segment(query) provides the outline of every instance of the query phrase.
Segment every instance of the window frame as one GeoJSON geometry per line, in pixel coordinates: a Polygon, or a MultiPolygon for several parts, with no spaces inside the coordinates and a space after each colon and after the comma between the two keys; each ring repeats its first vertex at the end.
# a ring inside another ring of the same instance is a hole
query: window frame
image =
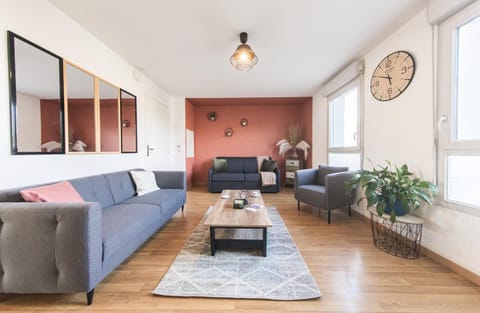
{"type": "Polygon", "coordinates": [[[439,187],[439,194],[437,198],[437,203],[442,206],[476,216],[480,216],[480,206],[448,199],[448,171],[447,173],[448,159],[451,156],[480,156],[480,139],[468,140],[457,140],[457,125],[455,124],[457,115],[458,69],[458,37],[460,27],[467,24],[480,16],[480,3],[476,3],[454,15],[442,23],[438,27],[438,43],[436,48],[438,57],[437,90],[437,105],[436,116],[437,126],[436,130],[437,146],[437,183],[439,187]]]}
{"type": "Polygon", "coordinates": [[[362,121],[363,111],[363,92],[362,75],[354,79],[341,87],[327,97],[327,143],[326,141],[327,149],[327,162],[329,165],[330,154],[359,154],[360,160],[360,169],[364,168],[363,167],[363,125],[362,121]],[[335,99],[345,94],[355,88],[358,90],[357,95],[357,142],[356,146],[342,147],[331,147],[330,144],[331,126],[332,123],[330,119],[331,102],[335,99]]]}

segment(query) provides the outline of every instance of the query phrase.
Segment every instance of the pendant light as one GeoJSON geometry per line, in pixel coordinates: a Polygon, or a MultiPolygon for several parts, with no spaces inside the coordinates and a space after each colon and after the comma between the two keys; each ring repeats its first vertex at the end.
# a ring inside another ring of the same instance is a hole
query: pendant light
{"type": "Polygon", "coordinates": [[[230,59],[230,62],[234,68],[241,72],[248,71],[256,65],[258,61],[258,58],[254,52],[248,44],[246,44],[248,39],[248,35],[245,31],[240,34],[240,41],[241,43],[234,52],[230,59]]]}

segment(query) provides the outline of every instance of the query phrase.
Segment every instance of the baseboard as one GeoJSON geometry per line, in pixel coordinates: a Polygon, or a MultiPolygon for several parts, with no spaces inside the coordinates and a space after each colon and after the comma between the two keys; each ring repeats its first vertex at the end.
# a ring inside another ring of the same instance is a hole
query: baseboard
{"type": "MultiPolygon", "coordinates": [[[[427,248],[423,246],[421,248],[421,254],[426,256],[430,258],[440,264],[446,267],[475,284],[480,286],[480,276],[450,260],[427,248]]],[[[370,224],[370,218],[352,209],[352,213],[366,223],[370,224]]]]}

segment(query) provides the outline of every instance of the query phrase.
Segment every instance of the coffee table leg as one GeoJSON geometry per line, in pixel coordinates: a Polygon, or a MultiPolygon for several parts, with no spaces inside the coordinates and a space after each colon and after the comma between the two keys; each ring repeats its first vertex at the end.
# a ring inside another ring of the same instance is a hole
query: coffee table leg
{"type": "Polygon", "coordinates": [[[214,256],[215,254],[216,247],[215,246],[215,229],[214,227],[210,227],[210,238],[211,252],[211,256],[214,256]]]}
{"type": "Polygon", "coordinates": [[[267,229],[265,226],[263,229],[263,235],[262,248],[263,256],[266,257],[267,255],[267,229]]]}

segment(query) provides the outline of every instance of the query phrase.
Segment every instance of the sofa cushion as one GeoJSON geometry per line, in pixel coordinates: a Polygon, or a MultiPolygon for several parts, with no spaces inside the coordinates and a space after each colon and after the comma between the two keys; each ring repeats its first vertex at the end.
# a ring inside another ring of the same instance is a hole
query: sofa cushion
{"type": "Polygon", "coordinates": [[[245,173],[245,181],[254,182],[259,182],[260,180],[260,174],[258,173],[245,173]]]}
{"type": "Polygon", "coordinates": [[[67,181],[63,181],[58,183],[46,185],[38,187],[25,189],[21,190],[20,193],[25,201],[34,202],[77,202],[83,203],[84,201],[80,195],[71,184],[71,183],[67,181]]]}
{"type": "Polygon", "coordinates": [[[317,180],[317,184],[324,186],[325,186],[325,176],[329,174],[348,171],[348,167],[343,167],[325,166],[319,165],[317,180]]]}
{"type": "Polygon", "coordinates": [[[108,259],[109,256],[114,254],[120,250],[131,240],[141,233],[152,224],[154,224],[161,218],[160,207],[152,204],[118,204],[102,209],[102,233],[103,255],[103,260],[108,259]]]}
{"type": "Polygon", "coordinates": [[[226,172],[239,172],[243,173],[243,158],[233,157],[220,157],[218,158],[223,158],[227,160],[227,165],[226,172]]]}
{"type": "Polygon", "coordinates": [[[154,173],[151,171],[130,171],[130,173],[135,184],[136,188],[137,195],[141,196],[142,195],[158,190],[159,190],[154,173]]]}
{"type": "Polygon", "coordinates": [[[144,204],[155,205],[159,206],[161,210],[161,214],[168,214],[172,212],[172,210],[176,210],[184,205],[185,199],[185,192],[180,189],[168,189],[164,188],[141,196],[137,196],[126,200],[121,203],[122,204],[134,205],[137,204],[144,204]]]}
{"type": "Polygon", "coordinates": [[[255,157],[247,157],[243,158],[243,171],[246,173],[258,173],[258,167],[257,158],[255,157]]]}
{"type": "Polygon", "coordinates": [[[121,172],[110,173],[104,175],[109,183],[111,190],[115,203],[119,203],[129,198],[133,197],[136,193],[135,186],[131,177],[128,171],[123,171],[121,172]]]}
{"type": "Polygon", "coordinates": [[[224,172],[227,168],[227,160],[222,158],[217,158],[213,159],[213,165],[215,172],[224,172]]]}
{"type": "Polygon", "coordinates": [[[218,173],[213,173],[212,176],[212,181],[243,181],[245,180],[245,176],[243,172],[222,172],[218,173]]]}
{"type": "Polygon", "coordinates": [[[325,187],[318,185],[301,185],[296,187],[295,194],[295,198],[300,200],[305,203],[321,208],[325,207],[325,187]]]}
{"type": "Polygon", "coordinates": [[[97,175],[93,176],[69,180],[73,186],[79,193],[83,199],[87,202],[99,202],[102,206],[104,208],[111,206],[114,202],[113,196],[108,182],[104,175],[97,175]]]}
{"type": "Polygon", "coordinates": [[[262,163],[261,170],[261,171],[268,172],[273,172],[274,170],[277,166],[277,161],[273,160],[270,160],[264,159],[262,163]]]}

